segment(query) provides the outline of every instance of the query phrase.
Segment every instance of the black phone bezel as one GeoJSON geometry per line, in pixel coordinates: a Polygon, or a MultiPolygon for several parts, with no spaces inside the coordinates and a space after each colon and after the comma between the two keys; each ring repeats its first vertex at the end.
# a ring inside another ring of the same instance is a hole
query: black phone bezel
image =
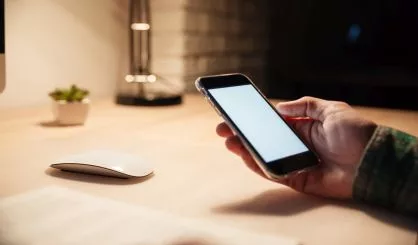
{"type": "Polygon", "coordinates": [[[308,145],[295,131],[277,111],[257,87],[253,84],[249,78],[241,74],[224,74],[226,75],[210,76],[199,78],[199,83],[205,93],[223,116],[227,117],[228,121],[233,125],[235,131],[240,134],[241,138],[246,141],[246,145],[249,147],[259,160],[263,162],[265,168],[274,175],[283,176],[293,172],[298,171],[318,165],[319,161],[317,156],[308,145]],[[209,89],[222,88],[235,86],[239,86],[242,85],[252,85],[254,88],[267,103],[271,108],[286,124],[308,149],[308,151],[269,162],[265,162],[263,158],[240,130],[229,116],[223,109],[213,96],[210,94],[209,89]]]}

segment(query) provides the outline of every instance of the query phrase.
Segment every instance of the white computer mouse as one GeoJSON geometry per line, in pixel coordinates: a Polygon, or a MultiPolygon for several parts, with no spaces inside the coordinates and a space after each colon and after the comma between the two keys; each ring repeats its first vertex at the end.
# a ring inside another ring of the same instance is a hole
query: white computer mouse
{"type": "Polygon", "coordinates": [[[94,151],[90,151],[78,154],[70,155],[64,157],[58,160],[50,166],[57,169],[74,172],[112,177],[123,178],[144,177],[153,173],[153,168],[149,162],[145,161],[136,155],[122,152],[105,150],[96,150],[94,151]]]}

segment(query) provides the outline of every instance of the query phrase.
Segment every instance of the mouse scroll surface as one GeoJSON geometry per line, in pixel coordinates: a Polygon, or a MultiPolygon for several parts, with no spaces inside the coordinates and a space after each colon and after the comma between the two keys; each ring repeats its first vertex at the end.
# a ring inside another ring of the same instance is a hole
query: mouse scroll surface
{"type": "Polygon", "coordinates": [[[152,166],[147,162],[135,155],[126,153],[98,150],[79,154],[70,155],[56,161],[51,167],[68,171],[99,175],[122,178],[141,177],[147,176],[153,172],[152,166]]]}
{"type": "Polygon", "coordinates": [[[55,163],[57,164],[52,164],[51,167],[65,171],[78,173],[89,174],[104,176],[120,178],[125,178],[123,179],[134,177],[117,171],[92,165],[87,164],[71,163],[55,163]]]}

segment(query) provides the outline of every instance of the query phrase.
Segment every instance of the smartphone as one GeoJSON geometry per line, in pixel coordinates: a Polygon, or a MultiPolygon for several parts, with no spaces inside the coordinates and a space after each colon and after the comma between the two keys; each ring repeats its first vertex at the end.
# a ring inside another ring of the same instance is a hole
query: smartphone
{"type": "Polygon", "coordinates": [[[202,93],[215,110],[225,121],[240,139],[246,148],[251,154],[261,169],[267,177],[274,179],[284,178],[290,174],[295,172],[306,171],[318,165],[319,161],[317,156],[286,122],[267,99],[247,76],[238,73],[236,74],[225,74],[210,76],[199,77],[195,83],[197,90],[202,93]]]}

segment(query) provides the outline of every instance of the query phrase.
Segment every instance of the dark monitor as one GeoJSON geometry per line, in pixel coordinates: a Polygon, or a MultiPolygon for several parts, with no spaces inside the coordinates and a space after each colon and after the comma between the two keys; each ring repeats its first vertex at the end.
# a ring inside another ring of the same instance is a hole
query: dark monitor
{"type": "Polygon", "coordinates": [[[0,0],[0,94],[4,89],[6,84],[5,69],[5,11],[4,0],[0,0]]]}

